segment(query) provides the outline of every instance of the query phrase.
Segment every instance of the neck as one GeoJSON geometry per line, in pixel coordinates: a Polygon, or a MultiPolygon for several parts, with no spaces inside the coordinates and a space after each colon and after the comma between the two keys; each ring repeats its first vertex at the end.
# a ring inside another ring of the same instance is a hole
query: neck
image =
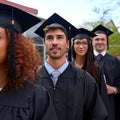
{"type": "Polygon", "coordinates": [[[5,67],[4,68],[1,64],[0,67],[0,88],[2,88],[6,85],[7,81],[7,73],[5,67]]]}
{"type": "Polygon", "coordinates": [[[82,68],[84,66],[85,62],[85,57],[81,56],[76,56],[75,60],[74,58],[74,63],[76,67],[82,68]]]}
{"type": "Polygon", "coordinates": [[[49,57],[48,56],[47,62],[55,69],[59,69],[66,61],[66,57],[64,57],[60,59],[52,59],[49,57]]]}

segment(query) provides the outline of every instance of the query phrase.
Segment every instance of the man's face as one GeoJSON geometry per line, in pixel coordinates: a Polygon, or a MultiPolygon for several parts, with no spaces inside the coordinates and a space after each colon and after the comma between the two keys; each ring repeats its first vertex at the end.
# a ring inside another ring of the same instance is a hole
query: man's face
{"type": "Polygon", "coordinates": [[[93,38],[92,42],[93,44],[94,49],[100,53],[101,52],[105,50],[106,50],[107,44],[107,38],[105,34],[99,33],[101,34],[96,34],[97,36],[93,38]]]}
{"type": "Polygon", "coordinates": [[[66,37],[65,33],[59,29],[55,29],[57,30],[51,30],[46,33],[45,38],[45,43],[46,51],[48,55],[49,58],[54,59],[60,59],[64,57],[65,57],[66,53],[66,49],[69,48],[69,42],[66,37]]]}

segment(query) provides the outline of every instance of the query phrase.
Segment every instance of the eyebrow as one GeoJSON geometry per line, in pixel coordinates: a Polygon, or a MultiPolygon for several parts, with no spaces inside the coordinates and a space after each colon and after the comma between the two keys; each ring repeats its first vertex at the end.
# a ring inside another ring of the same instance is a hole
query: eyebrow
{"type": "Polygon", "coordinates": [[[57,36],[65,36],[62,34],[57,34],[57,36]]]}
{"type": "MultiPolygon", "coordinates": [[[[60,34],[55,35],[59,37],[60,36],[64,37],[66,35],[60,34]]],[[[47,36],[46,34],[46,38],[48,36],[54,36],[52,34],[48,34],[47,36]]]]}

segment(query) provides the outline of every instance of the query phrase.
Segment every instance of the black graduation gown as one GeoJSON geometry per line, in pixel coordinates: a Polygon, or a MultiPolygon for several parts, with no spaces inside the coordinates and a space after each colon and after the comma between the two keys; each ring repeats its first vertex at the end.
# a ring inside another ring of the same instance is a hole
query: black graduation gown
{"type": "Polygon", "coordinates": [[[0,120],[49,120],[50,117],[51,119],[52,120],[57,120],[55,112],[50,100],[49,96],[47,92],[44,88],[39,86],[40,85],[34,85],[26,82],[24,86],[22,88],[9,90],[10,89],[5,88],[1,91],[0,92],[0,120]]]}
{"type": "Polygon", "coordinates": [[[119,60],[115,57],[112,56],[108,54],[106,54],[106,55],[102,57],[101,61],[98,63],[100,68],[105,76],[106,81],[108,85],[114,86],[117,87],[118,91],[118,94],[117,95],[111,94],[113,95],[108,95],[108,99],[107,108],[109,114],[110,120],[120,120],[120,115],[119,117],[120,109],[120,102],[119,104],[118,99],[120,99],[120,64],[119,60]],[[116,119],[115,117],[116,115],[116,119]]]}
{"type": "MultiPolygon", "coordinates": [[[[109,101],[107,93],[106,85],[104,80],[103,75],[97,63],[96,64],[98,76],[98,80],[95,80],[98,86],[100,95],[105,106],[108,111],[110,108],[109,103],[108,105],[109,101]]],[[[73,60],[71,63],[73,65],[75,65],[73,60]]],[[[84,66],[83,68],[80,68],[84,70],[85,70],[84,66]]],[[[111,120],[110,118],[109,120],[111,120]]]]}
{"type": "Polygon", "coordinates": [[[98,93],[98,89],[96,83],[90,75],[84,71],[77,68],[70,64],[69,65],[65,71],[60,75],[56,84],[56,86],[54,89],[53,83],[50,76],[47,71],[44,65],[41,67],[40,72],[40,78],[38,82],[38,84],[40,84],[44,86],[48,91],[52,97],[59,120],[107,120],[107,113],[102,101],[98,93]]]}

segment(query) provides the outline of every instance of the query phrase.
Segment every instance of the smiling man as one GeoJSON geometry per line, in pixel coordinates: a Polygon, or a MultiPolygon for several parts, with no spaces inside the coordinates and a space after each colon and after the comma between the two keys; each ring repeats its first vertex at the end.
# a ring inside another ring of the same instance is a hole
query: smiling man
{"type": "Polygon", "coordinates": [[[101,25],[99,25],[95,28],[94,28],[92,32],[94,32],[97,36],[94,37],[92,42],[93,44],[94,50],[94,54],[96,57],[96,59],[102,71],[104,79],[106,83],[106,87],[109,100],[107,103],[106,107],[108,111],[110,120],[118,120],[120,119],[119,115],[120,111],[120,107],[117,107],[120,105],[115,101],[118,101],[118,97],[120,97],[120,68],[120,64],[119,60],[115,57],[107,53],[107,51],[106,51],[109,45],[108,42],[108,38],[113,32],[108,29],[105,27],[101,25]],[[118,110],[118,115],[117,113],[118,110]]]}
{"type": "Polygon", "coordinates": [[[66,57],[66,51],[69,47],[69,42],[70,38],[77,34],[79,31],[73,26],[65,20],[58,15],[54,14],[44,22],[37,31],[37,34],[44,36],[44,42],[46,50],[46,52],[48,56],[46,60],[44,65],[41,67],[40,72],[40,79],[37,83],[42,85],[47,89],[51,96],[52,97],[56,112],[59,120],[107,120],[107,113],[103,103],[98,92],[98,88],[95,81],[87,72],[83,71],[80,69],[69,63],[66,57]]]}

